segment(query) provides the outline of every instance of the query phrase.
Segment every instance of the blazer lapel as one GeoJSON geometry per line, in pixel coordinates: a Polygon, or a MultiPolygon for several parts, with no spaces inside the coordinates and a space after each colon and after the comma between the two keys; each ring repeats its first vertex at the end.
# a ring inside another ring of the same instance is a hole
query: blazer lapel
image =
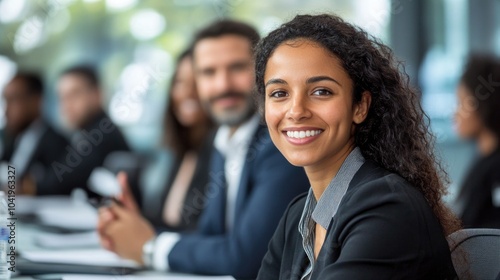
{"type": "Polygon", "coordinates": [[[214,150],[212,158],[212,170],[210,175],[211,187],[215,189],[216,194],[212,207],[209,208],[216,213],[211,214],[220,218],[212,221],[217,223],[211,226],[215,229],[221,234],[225,232],[226,200],[227,194],[226,196],[227,186],[225,176],[224,168],[224,164],[225,160],[221,153],[215,149],[214,150]]]}
{"type": "Polygon", "coordinates": [[[263,139],[263,133],[266,133],[267,128],[263,125],[259,125],[256,131],[253,136],[247,152],[245,157],[245,161],[241,175],[239,185],[235,209],[235,219],[238,219],[240,213],[243,208],[248,195],[252,190],[252,184],[250,176],[252,171],[253,165],[258,154],[259,148],[258,144],[262,144],[263,139]]]}
{"type": "MultiPolygon", "coordinates": [[[[293,259],[291,269],[291,273],[289,279],[292,280],[300,280],[307,267],[309,263],[309,261],[301,243],[302,242],[296,242],[296,245],[294,249],[293,259]]],[[[299,240],[302,241],[301,237],[299,240]]]]}

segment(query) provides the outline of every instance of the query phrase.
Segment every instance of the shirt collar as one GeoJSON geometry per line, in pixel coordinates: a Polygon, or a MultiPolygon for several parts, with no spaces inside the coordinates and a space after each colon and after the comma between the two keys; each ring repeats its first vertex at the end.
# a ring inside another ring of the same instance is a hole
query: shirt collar
{"type": "Polygon", "coordinates": [[[230,127],[226,125],[221,126],[217,131],[214,141],[214,146],[221,154],[225,156],[230,151],[232,147],[239,147],[244,145],[248,145],[252,139],[253,134],[257,128],[259,124],[260,120],[260,116],[257,114],[251,117],[251,118],[241,125],[237,129],[231,137],[230,134],[230,127]]]}
{"type": "MultiPolygon", "coordinates": [[[[336,213],[342,199],[346,192],[351,181],[355,174],[363,164],[365,160],[359,148],[357,146],[348,156],[343,163],[335,176],[331,181],[321,196],[312,214],[312,219],[319,224],[325,229],[327,229],[332,219],[336,213]]],[[[315,196],[311,196],[313,200],[315,196]]]]}
{"type": "Polygon", "coordinates": [[[34,133],[38,135],[39,134],[43,132],[44,132],[44,128],[46,128],[44,121],[39,118],[38,118],[33,121],[32,121],[30,125],[16,137],[16,141],[20,141],[20,139],[26,135],[28,135],[34,133]]]}

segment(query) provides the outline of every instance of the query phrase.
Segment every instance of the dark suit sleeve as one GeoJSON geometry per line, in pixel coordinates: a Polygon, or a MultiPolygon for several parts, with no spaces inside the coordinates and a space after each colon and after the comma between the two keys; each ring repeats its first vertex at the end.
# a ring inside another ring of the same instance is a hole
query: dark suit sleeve
{"type": "Polygon", "coordinates": [[[373,182],[368,186],[358,189],[342,207],[349,210],[345,211],[345,216],[337,218],[346,221],[340,228],[338,244],[327,244],[322,249],[332,250],[326,255],[340,254],[337,261],[325,267],[315,279],[329,279],[333,280],[356,279],[418,279],[446,279],[444,278],[434,278],[439,271],[429,271],[433,266],[425,262],[430,258],[429,252],[434,252],[432,246],[442,249],[439,245],[431,244],[426,236],[443,234],[437,220],[432,215],[423,197],[414,189],[397,176],[390,175],[373,182]],[[429,273],[427,277],[421,276],[423,272],[429,273]],[[428,225],[436,225],[429,228],[428,225]]]}
{"type": "Polygon", "coordinates": [[[83,155],[79,154],[74,146],[69,143],[60,149],[64,152],[60,153],[60,157],[53,161],[49,166],[50,169],[42,182],[38,182],[37,187],[37,195],[50,194],[45,192],[48,190],[57,190],[53,187],[58,185],[58,189],[65,189],[70,191],[77,188],[87,189],[87,180],[94,168],[102,165],[105,156],[103,148],[103,144],[96,146],[94,146],[92,152],[88,155],[83,155]]]}
{"type": "Polygon", "coordinates": [[[71,186],[57,179],[54,169],[52,167],[53,162],[60,159],[64,155],[65,149],[70,143],[61,135],[57,133],[50,127],[47,132],[39,143],[38,151],[36,156],[35,163],[41,164],[43,167],[43,176],[37,177],[35,179],[37,195],[61,195],[70,194],[72,190],[71,186]]]}
{"type": "Polygon", "coordinates": [[[223,275],[232,275],[237,278],[255,278],[271,237],[277,226],[288,204],[293,198],[307,189],[308,183],[303,170],[290,165],[274,146],[271,142],[263,148],[252,165],[254,169],[251,176],[253,187],[247,198],[239,220],[235,221],[234,228],[227,234],[210,236],[198,234],[182,237],[172,250],[168,257],[169,265],[172,270],[200,274],[223,275]]]}
{"type": "MultiPolygon", "coordinates": [[[[38,183],[37,187],[40,191],[44,190],[57,189],[53,186],[60,186],[57,188],[71,191],[76,188],[81,188],[89,191],[87,187],[87,181],[93,169],[102,165],[106,156],[115,151],[128,151],[130,150],[125,141],[123,136],[116,126],[113,125],[113,130],[107,134],[100,131],[102,137],[97,142],[93,143],[86,138],[81,140],[75,145],[68,143],[59,147],[59,157],[55,159],[48,165],[50,169],[48,171],[44,181],[38,183]]],[[[98,128],[92,128],[85,132],[92,131],[98,131],[98,128]]],[[[94,194],[89,192],[90,196],[94,194]]]]}
{"type": "Polygon", "coordinates": [[[224,219],[223,214],[223,209],[217,209],[221,207],[225,199],[223,193],[225,190],[224,160],[221,154],[214,148],[211,153],[209,171],[209,178],[206,186],[204,192],[205,197],[208,197],[212,199],[207,199],[206,203],[197,226],[197,233],[206,236],[220,234],[221,230],[221,223],[225,223],[220,219],[224,219]],[[211,197],[213,192],[214,193],[213,197],[211,197]]]}

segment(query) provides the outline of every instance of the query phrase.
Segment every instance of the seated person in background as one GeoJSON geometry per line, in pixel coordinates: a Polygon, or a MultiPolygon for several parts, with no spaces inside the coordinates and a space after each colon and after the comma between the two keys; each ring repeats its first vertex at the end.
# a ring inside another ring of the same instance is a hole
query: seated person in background
{"type": "Polygon", "coordinates": [[[290,165],[272,143],[266,127],[261,124],[261,118],[257,113],[252,93],[255,83],[253,49],[259,38],[255,29],[243,23],[227,20],[212,24],[199,32],[195,38],[193,46],[193,61],[196,83],[201,102],[212,118],[220,127],[217,131],[210,165],[209,182],[205,198],[207,205],[200,219],[197,229],[194,233],[181,235],[167,232],[156,234],[150,224],[129,209],[115,205],[100,211],[100,219],[98,228],[103,246],[123,257],[132,259],[150,268],[162,271],[169,270],[190,273],[216,275],[231,275],[237,278],[255,278],[268,243],[287,205],[293,198],[306,190],[309,186],[303,169],[290,165]]]}
{"type": "Polygon", "coordinates": [[[76,131],[71,140],[71,145],[65,148],[67,155],[52,164],[58,180],[65,182],[75,188],[84,188],[92,195],[86,186],[88,178],[94,168],[101,166],[108,155],[115,151],[129,151],[129,147],[120,131],[103,110],[102,100],[103,96],[97,74],[92,68],[85,66],[76,66],[63,72],[58,83],[58,94],[60,101],[62,116],[66,124],[72,129],[76,131]]]}
{"type": "MultiPolygon", "coordinates": [[[[209,176],[209,166],[210,156],[213,146],[213,126],[209,117],[203,109],[197,94],[190,50],[187,50],[179,57],[174,75],[171,82],[168,97],[168,103],[164,121],[164,138],[166,146],[174,154],[173,165],[169,173],[168,182],[165,188],[162,188],[161,202],[161,209],[155,209],[154,217],[148,217],[152,224],[164,230],[171,231],[181,231],[194,230],[204,207],[203,203],[209,176]]],[[[139,210],[129,190],[125,174],[120,174],[118,179],[124,188],[121,200],[132,209],[139,210]]]]}
{"type": "Polygon", "coordinates": [[[344,280],[351,279],[455,279],[456,275],[445,236],[459,228],[459,223],[445,206],[440,196],[446,192],[433,152],[429,127],[423,123],[424,116],[418,100],[418,94],[410,88],[404,74],[400,73],[388,47],[372,39],[363,31],[332,15],[299,15],[275,30],[260,42],[256,52],[256,78],[259,98],[265,111],[265,117],[273,142],[292,164],[304,167],[311,184],[310,192],[291,203],[271,241],[268,252],[264,258],[258,280],[281,279],[285,280],[314,279],[344,280]]]}
{"type": "Polygon", "coordinates": [[[6,86],[3,93],[3,97],[6,105],[5,110],[6,126],[2,132],[0,152],[1,162],[1,183],[2,187],[8,186],[8,165],[15,167],[16,179],[20,180],[17,185],[16,194],[51,195],[67,194],[71,191],[70,187],[55,179],[55,173],[50,165],[64,154],[63,147],[68,145],[67,140],[53,129],[42,117],[43,85],[41,78],[35,74],[29,73],[18,73],[6,86]]]}
{"type": "Polygon", "coordinates": [[[68,155],[52,165],[57,174],[59,180],[65,181],[74,188],[84,188],[89,194],[93,195],[87,188],[87,181],[93,169],[102,165],[106,156],[115,151],[129,151],[129,147],[120,131],[103,110],[103,94],[99,83],[99,79],[95,70],[87,66],[76,66],[63,71],[58,84],[58,92],[63,119],[70,128],[76,131],[71,140],[71,147],[66,148],[68,155]]]}
{"type": "Polygon", "coordinates": [[[462,221],[464,228],[500,228],[500,148],[499,144],[500,134],[500,59],[484,55],[482,56],[472,56],[468,62],[459,84],[457,92],[458,105],[455,117],[457,132],[461,138],[474,141],[477,145],[480,156],[468,173],[454,205],[462,221]]]}

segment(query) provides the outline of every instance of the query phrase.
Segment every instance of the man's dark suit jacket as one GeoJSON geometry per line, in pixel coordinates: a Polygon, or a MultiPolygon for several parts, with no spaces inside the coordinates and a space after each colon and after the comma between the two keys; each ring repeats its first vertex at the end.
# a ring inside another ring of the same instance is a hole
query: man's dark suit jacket
{"type": "MultiPolygon", "coordinates": [[[[398,175],[388,172],[367,160],[353,178],[328,229],[324,244],[318,256],[311,276],[312,280],[383,279],[456,279],[456,274],[452,264],[450,253],[441,225],[421,193],[398,175]]],[[[290,280],[300,279],[308,264],[308,260],[302,245],[302,237],[297,229],[307,196],[302,195],[291,203],[270,243],[268,252],[264,258],[258,279],[265,280],[277,279],[290,280]]]]}
{"type": "Polygon", "coordinates": [[[196,233],[182,236],[180,240],[173,248],[168,257],[170,269],[190,273],[216,275],[232,275],[236,278],[255,278],[271,237],[277,226],[287,206],[293,198],[307,190],[310,187],[303,168],[294,167],[284,158],[271,141],[266,127],[260,126],[257,130],[249,147],[242,173],[236,203],[235,219],[231,230],[227,230],[225,222],[226,200],[226,192],[224,180],[224,164],[220,154],[214,149],[211,165],[210,181],[206,195],[208,201],[198,226],[196,233]]]}
{"type": "MultiPolygon", "coordinates": [[[[71,190],[64,184],[56,179],[55,173],[51,166],[52,163],[60,158],[65,154],[64,147],[68,146],[69,142],[62,135],[57,132],[46,122],[41,120],[40,123],[44,130],[39,139],[33,152],[30,156],[27,167],[24,174],[17,174],[21,178],[26,176],[30,176],[37,186],[37,195],[54,195],[69,194],[71,190]]],[[[17,146],[15,139],[10,139],[4,134],[3,136],[4,140],[2,142],[4,146],[1,160],[9,162],[17,146]]]]}
{"type": "MultiPolygon", "coordinates": [[[[104,112],[101,111],[80,131],[81,137],[69,146],[59,148],[65,151],[65,155],[51,164],[57,176],[51,180],[56,180],[65,185],[68,189],[81,188],[85,189],[92,197],[96,195],[87,189],[87,181],[94,168],[101,166],[108,155],[116,151],[130,151],[129,147],[124,137],[119,129],[104,112]]],[[[136,198],[137,202],[141,200],[136,198]]]]}

